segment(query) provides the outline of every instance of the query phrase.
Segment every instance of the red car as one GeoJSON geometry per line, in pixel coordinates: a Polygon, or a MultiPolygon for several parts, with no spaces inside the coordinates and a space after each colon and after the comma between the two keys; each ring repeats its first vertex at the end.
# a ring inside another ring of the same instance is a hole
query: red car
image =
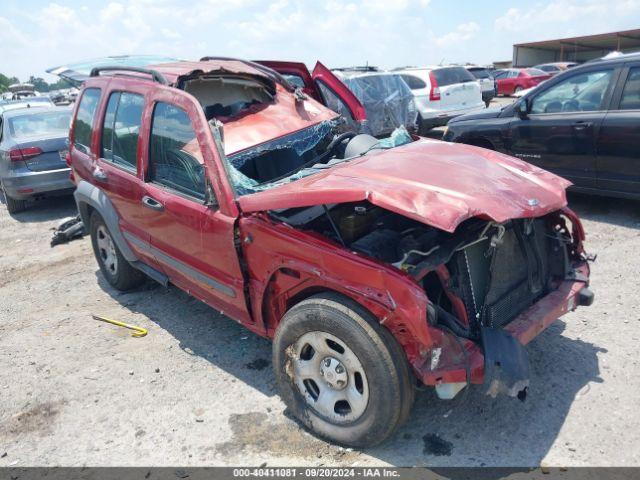
{"type": "Polygon", "coordinates": [[[497,91],[498,95],[512,95],[517,92],[531,88],[552,77],[552,74],[535,68],[511,68],[495,72],[495,79],[497,86],[497,91]]]}
{"type": "MultiPolygon", "coordinates": [[[[250,61],[211,58],[205,61],[168,63],[145,67],[105,66],[94,69],[82,88],[71,125],[69,161],[76,186],[75,198],[103,276],[113,288],[127,291],[151,277],[164,285],[173,284],[263,336],[273,338],[273,369],[282,399],[299,421],[317,434],[335,442],[359,447],[383,442],[409,415],[417,383],[433,386],[440,397],[448,400],[469,384],[485,384],[488,393],[524,397],[530,379],[525,345],[563,314],[592,301],[582,225],[566,204],[565,190],[570,182],[515,158],[480,148],[416,137],[401,131],[384,140],[346,130],[337,114],[272,70],[250,61]]],[[[340,82],[327,72],[318,78],[356,112],[360,109],[349,95],[342,96],[340,82]]]]}

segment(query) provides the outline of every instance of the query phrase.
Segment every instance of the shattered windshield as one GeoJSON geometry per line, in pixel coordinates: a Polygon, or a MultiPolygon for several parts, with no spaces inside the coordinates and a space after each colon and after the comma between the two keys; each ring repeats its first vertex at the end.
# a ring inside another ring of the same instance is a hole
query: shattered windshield
{"type": "Polygon", "coordinates": [[[412,138],[404,126],[397,128],[389,137],[379,140],[372,137],[372,145],[360,154],[350,158],[344,158],[343,154],[349,140],[354,137],[354,133],[336,134],[338,121],[333,120],[321,122],[313,126],[232,155],[226,158],[228,175],[238,195],[244,195],[266,190],[301,179],[353,158],[361,156],[374,149],[386,149],[410,143],[412,138]]]}

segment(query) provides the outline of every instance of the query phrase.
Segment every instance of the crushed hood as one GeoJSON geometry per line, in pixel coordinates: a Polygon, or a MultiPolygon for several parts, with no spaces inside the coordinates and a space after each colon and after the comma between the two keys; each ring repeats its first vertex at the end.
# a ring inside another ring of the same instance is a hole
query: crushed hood
{"type": "Polygon", "coordinates": [[[325,204],[352,202],[366,200],[373,204],[448,232],[453,232],[460,223],[471,217],[481,217],[500,222],[515,218],[537,217],[566,206],[566,189],[571,182],[512,157],[488,150],[466,145],[448,143],[435,140],[422,139],[410,144],[349,161],[308,177],[264,191],[239,197],[240,208],[246,213],[325,204]]]}

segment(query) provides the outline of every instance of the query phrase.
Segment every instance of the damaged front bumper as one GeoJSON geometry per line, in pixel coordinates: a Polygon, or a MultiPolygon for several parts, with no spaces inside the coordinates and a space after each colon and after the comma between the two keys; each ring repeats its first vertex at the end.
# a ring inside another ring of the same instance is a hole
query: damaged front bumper
{"type": "Polygon", "coordinates": [[[486,329],[482,332],[480,344],[447,334],[447,343],[431,351],[431,355],[416,372],[424,384],[436,386],[436,390],[442,398],[451,398],[467,384],[486,384],[488,394],[494,396],[501,393],[521,398],[529,382],[529,363],[524,346],[532,340],[558,318],[582,305],[587,306],[593,303],[593,293],[588,289],[589,267],[587,262],[583,261],[574,266],[571,278],[562,282],[559,287],[538,301],[501,329],[486,329]]]}

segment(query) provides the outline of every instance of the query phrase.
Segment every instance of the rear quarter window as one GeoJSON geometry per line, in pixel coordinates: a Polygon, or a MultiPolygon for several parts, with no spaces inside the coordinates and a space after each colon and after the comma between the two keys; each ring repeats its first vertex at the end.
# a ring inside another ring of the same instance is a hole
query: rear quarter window
{"type": "Polygon", "coordinates": [[[80,101],[73,129],[73,135],[75,147],[86,154],[90,153],[91,139],[94,117],[101,94],[101,90],[97,88],[87,88],[84,92],[80,101]]]}
{"type": "Polygon", "coordinates": [[[414,75],[404,74],[401,77],[411,90],[417,90],[427,88],[427,83],[420,78],[414,75]]]}

